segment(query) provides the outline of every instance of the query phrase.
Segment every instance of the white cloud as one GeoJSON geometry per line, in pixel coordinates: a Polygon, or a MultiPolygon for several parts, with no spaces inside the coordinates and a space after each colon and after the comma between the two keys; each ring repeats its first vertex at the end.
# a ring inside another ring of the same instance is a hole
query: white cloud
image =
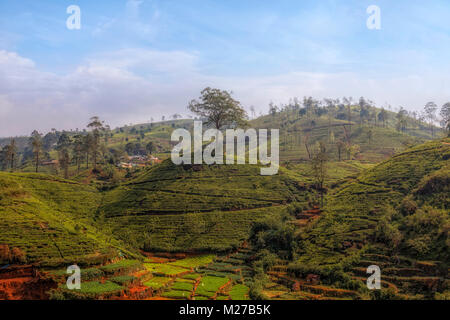
{"type": "Polygon", "coordinates": [[[199,68],[199,59],[196,54],[179,51],[166,52],[140,49],[126,49],[92,56],[69,74],[62,76],[39,70],[32,60],[22,57],[13,52],[0,51],[0,136],[28,134],[35,129],[46,131],[52,128],[63,129],[84,128],[89,117],[96,114],[113,126],[147,121],[152,117],[156,119],[176,113],[186,114],[186,106],[189,100],[197,97],[202,89],[207,86],[216,87],[233,91],[235,97],[247,107],[253,105],[259,110],[266,112],[268,103],[272,100],[277,103],[286,102],[292,97],[314,96],[318,98],[350,96],[357,98],[362,95],[369,98],[382,105],[387,101],[394,106],[401,105],[405,107],[419,109],[429,100],[434,100],[440,104],[450,100],[450,93],[445,85],[450,82],[449,76],[437,76],[433,74],[416,74],[394,77],[367,77],[353,73],[319,73],[293,72],[274,76],[256,77],[231,77],[213,76],[202,73],[199,68]]]}

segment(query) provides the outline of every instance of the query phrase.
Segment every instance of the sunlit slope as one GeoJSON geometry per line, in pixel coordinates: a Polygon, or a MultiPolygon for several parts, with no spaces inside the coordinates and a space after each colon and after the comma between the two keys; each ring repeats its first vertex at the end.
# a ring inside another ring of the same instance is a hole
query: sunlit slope
{"type": "MultiPolygon", "coordinates": [[[[395,116],[391,112],[391,117],[384,127],[381,123],[375,124],[366,122],[361,124],[357,122],[338,119],[334,117],[330,119],[327,114],[312,118],[285,111],[270,115],[263,116],[251,121],[249,126],[256,128],[280,129],[280,156],[282,161],[301,160],[309,159],[305,144],[306,139],[310,149],[314,149],[317,143],[321,142],[325,143],[331,159],[338,160],[338,141],[349,142],[353,145],[358,145],[360,152],[353,156],[354,159],[376,162],[384,160],[410,146],[432,139],[430,131],[421,124],[402,131],[395,130],[395,116]]],[[[343,160],[349,159],[344,149],[340,154],[343,160]]],[[[351,119],[357,120],[357,115],[355,111],[351,119]]]]}
{"type": "MultiPolygon", "coordinates": [[[[449,241],[448,234],[450,222],[449,184],[450,180],[450,140],[446,139],[426,143],[412,148],[368,170],[353,181],[349,182],[334,194],[330,195],[323,216],[300,235],[300,255],[297,261],[291,265],[291,272],[299,272],[307,266],[318,271],[333,268],[343,270],[356,279],[365,272],[364,268],[372,264],[379,265],[384,271],[384,279],[395,286],[398,292],[409,294],[431,294],[448,290],[449,241]]],[[[326,278],[332,282],[336,280],[326,278]]]]}
{"type": "Polygon", "coordinates": [[[285,205],[294,201],[304,201],[307,195],[302,184],[288,170],[280,169],[279,175],[269,176],[261,176],[259,167],[255,165],[193,165],[177,166],[168,160],[159,166],[148,170],[136,179],[117,188],[106,195],[100,210],[105,222],[111,226],[115,235],[140,247],[152,250],[221,250],[236,246],[246,238],[251,222],[284,209],[285,205]]]}
{"type": "Polygon", "coordinates": [[[94,226],[94,216],[100,201],[100,195],[96,189],[85,185],[55,177],[38,174],[22,174],[0,173],[0,244],[5,244],[12,248],[19,248],[26,254],[27,262],[47,261],[53,259],[64,259],[108,252],[110,251],[106,236],[102,236],[94,226]]]}
{"type": "Polygon", "coordinates": [[[381,220],[388,219],[393,223],[404,223],[403,216],[398,214],[402,209],[402,201],[411,200],[420,208],[429,207],[446,214],[448,219],[448,186],[449,172],[450,146],[443,141],[434,141],[410,149],[368,170],[353,181],[349,182],[334,194],[329,196],[326,208],[327,213],[304,236],[312,242],[330,250],[330,256],[334,250],[339,256],[343,249],[342,242],[347,240],[365,243],[375,236],[376,228],[381,220]]]}

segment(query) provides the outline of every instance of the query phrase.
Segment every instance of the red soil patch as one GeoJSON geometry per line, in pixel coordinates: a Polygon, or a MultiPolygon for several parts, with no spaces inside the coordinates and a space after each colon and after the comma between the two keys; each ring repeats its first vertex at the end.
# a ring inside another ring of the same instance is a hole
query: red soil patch
{"type": "Polygon", "coordinates": [[[172,299],[159,296],[155,296],[153,297],[145,299],[148,300],[174,300],[172,299]]]}
{"type": "Polygon", "coordinates": [[[32,266],[20,266],[14,265],[0,270],[0,300],[44,300],[49,299],[48,290],[58,287],[55,281],[49,278],[45,277],[32,266]]]}

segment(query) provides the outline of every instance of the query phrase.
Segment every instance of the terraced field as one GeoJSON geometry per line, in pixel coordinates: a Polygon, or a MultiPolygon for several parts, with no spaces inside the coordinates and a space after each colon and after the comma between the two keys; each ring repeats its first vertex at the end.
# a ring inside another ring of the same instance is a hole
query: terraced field
{"type": "Polygon", "coordinates": [[[175,166],[169,161],[145,171],[133,179],[109,191],[100,191],[91,186],[47,175],[0,173],[0,253],[19,251],[20,264],[30,263],[26,276],[0,280],[0,294],[10,297],[12,286],[25,293],[27,287],[24,282],[43,282],[45,288],[52,288],[51,299],[196,299],[235,300],[249,299],[261,285],[262,298],[278,299],[448,299],[448,270],[450,258],[448,249],[450,144],[449,139],[427,143],[410,149],[366,170],[360,162],[349,162],[332,165],[336,171],[326,183],[329,191],[324,208],[318,208],[316,193],[310,186],[311,175],[302,171],[302,163],[281,169],[277,176],[260,176],[258,166],[175,166]],[[75,263],[82,268],[82,290],[74,291],[65,289],[66,267],[75,263]],[[369,291],[366,287],[366,267],[377,264],[382,270],[382,291],[369,291]],[[261,251],[245,246],[254,225],[262,227],[261,251]],[[274,254],[279,258],[269,266],[262,282],[258,258],[264,257],[272,259],[274,254]],[[278,222],[279,229],[271,233],[270,224],[263,225],[268,218],[278,222]],[[270,253],[277,245],[285,247],[270,253]]]}
{"type": "Polygon", "coordinates": [[[281,169],[278,176],[260,176],[259,166],[245,165],[209,166],[205,165],[193,166],[176,166],[170,161],[166,161],[155,169],[151,169],[137,178],[106,194],[100,209],[100,216],[118,237],[124,241],[134,243],[148,251],[167,251],[206,250],[221,251],[237,248],[242,241],[246,239],[252,222],[283,211],[288,204],[295,201],[305,201],[309,195],[304,185],[288,170],[281,169]]]}
{"type": "MultiPolygon", "coordinates": [[[[299,234],[299,257],[293,262],[277,265],[269,272],[272,282],[266,289],[268,296],[286,298],[286,294],[295,298],[365,298],[432,299],[449,297],[449,281],[448,269],[449,263],[448,236],[449,206],[448,202],[449,186],[448,182],[450,151],[447,140],[430,142],[410,149],[388,161],[384,162],[365,172],[356,179],[344,185],[330,196],[327,204],[319,218],[310,220],[302,225],[299,234]],[[364,287],[367,277],[366,268],[370,265],[377,265],[381,268],[383,289],[379,293],[370,292],[364,287]]],[[[300,214],[301,218],[309,218],[308,214],[300,214]]]]}
{"type": "Polygon", "coordinates": [[[24,254],[28,262],[56,260],[64,261],[66,259],[79,261],[80,257],[101,255],[116,251],[117,242],[108,243],[109,237],[97,229],[92,221],[100,201],[100,196],[96,189],[88,186],[50,176],[37,174],[9,174],[0,172],[0,244],[7,244],[12,248],[19,248],[24,254]]]}
{"type": "Polygon", "coordinates": [[[116,263],[96,266],[81,270],[82,277],[81,290],[70,290],[66,288],[65,280],[67,276],[65,270],[47,270],[47,274],[58,282],[59,287],[51,291],[51,299],[147,299],[151,300],[172,299],[199,300],[247,300],[249,288],[245,283],[252,280],[246,260],[250,255],[250,251],[241,248],[238,252],[225,256],[205,255],[165,254],[167,258],[156,255],[148,256],[143,262],[135,260],[121,260],[116,263]],[[221,263],[235,267],[228,269],[217,269],[221,263]],[[222,261],[232,261],[227,263],[222,261]]]}

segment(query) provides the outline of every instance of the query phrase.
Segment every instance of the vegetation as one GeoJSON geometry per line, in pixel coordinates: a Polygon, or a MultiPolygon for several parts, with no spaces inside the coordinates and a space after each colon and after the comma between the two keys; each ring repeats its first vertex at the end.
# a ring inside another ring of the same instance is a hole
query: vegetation
{"type": "Polygon", "coordinates": [[[213,125],[217,130],[227,125],[244,125],[247,114],[238,101],[234,100],[231,96],[231,93],[217,89],[207,88],[204,89],[201,93],[200,101],[192,100],[189,104],[188,108],[192,112],[207,120],[206,124],[213,125]]]}
{"type": "MultiPolygon", "coordinates": [[[[309,97],[300,102],[297,98],[283,106],[270,105],[269,114],[249,121],[254,128],[280,128],[282,166],[275,176],[260,176],[260,165],[175,165],[169,160],[145,168],[119,169],[117,165],[125,156],[153,154],[163,158],[169,157],[171,132],[177,128],[192,129],[192,119],[167,121],[112,129],[97,117],[92,117],[85,131],[59,132],[55,130],[44,135],[34,131],[30,137],[0,140],[0,265],[33,265],[60,285],[50,293],[53,299],[71,299],[146,298],[239,300],[250,299],[445,299],[448,295],[448,243],[450,175],[450,140],[442,137],[448,128],[448,103],[440,109],[442,131],[435,126],[438,108],[433,102],[427,104],[422,115],[412,114],[401,108],[398,112],[374,107],[368,99],[326,99],[322,102],[309,97]],[[82,291],[73,291],[65,289],[66,267],[77,263],[82,269],[82,291]],[[366,268],[373,264],[382,267],[382,291],[372,292],[365,287],[366,268]]],[[[247,115],[229,92],[206,88],[199,100],[191,102],[190,108],[206,122],[220,129],[242,124],[247,115]]]]}

